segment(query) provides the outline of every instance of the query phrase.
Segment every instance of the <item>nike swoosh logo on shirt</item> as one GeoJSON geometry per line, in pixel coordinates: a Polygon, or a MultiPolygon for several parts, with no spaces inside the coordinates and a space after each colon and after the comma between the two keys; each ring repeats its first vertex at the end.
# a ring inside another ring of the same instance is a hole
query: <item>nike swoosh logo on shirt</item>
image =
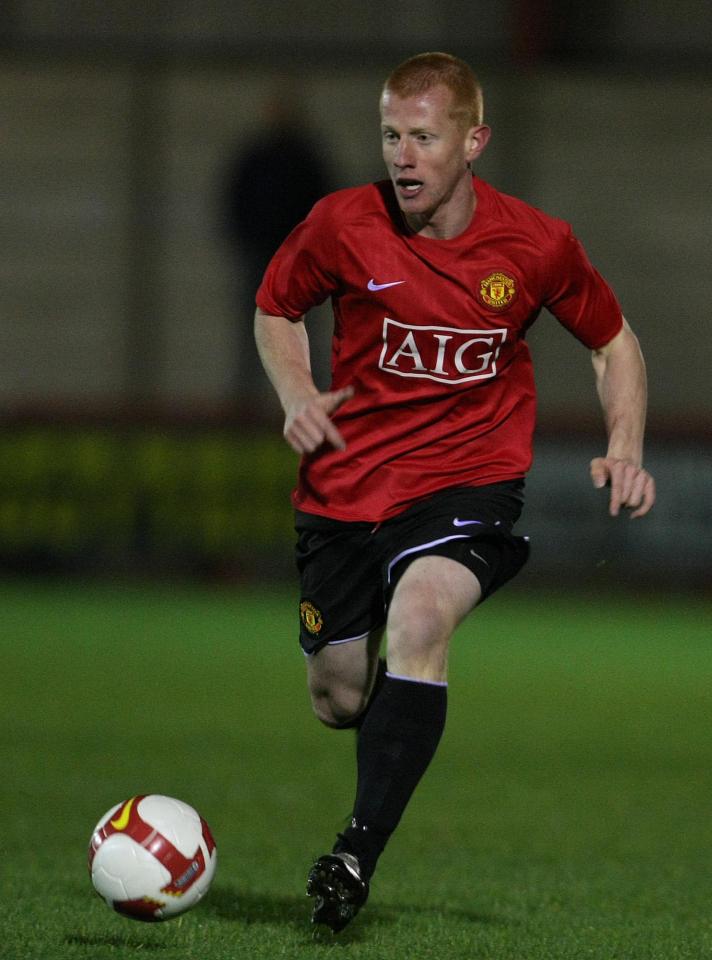
{"type": "Polygon", "coordinates": [[[456,518],[452,520],[455,527],[461,527],[467,525],[476,524],[481,525],[483,521],[475,520],[463,520],[456,518]]]}
{"type": "Polygon", "coordinates": [[[368,290],[373,291],[377,291],[398,285],[399,285],[407,281],[404,280],[394,281],[385,283],[377,284],[373,278],[371,278],[367,285],[368,290]]]}

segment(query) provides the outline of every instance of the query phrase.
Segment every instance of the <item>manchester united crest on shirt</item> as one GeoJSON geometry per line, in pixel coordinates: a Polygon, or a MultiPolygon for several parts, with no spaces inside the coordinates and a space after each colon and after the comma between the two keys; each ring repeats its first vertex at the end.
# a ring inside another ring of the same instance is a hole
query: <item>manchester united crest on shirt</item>
{"type": "Polygon", "coordinates": [[[508,307],[516,297],[517,292],[515,280],[503,272],[494,272],[480,282],[480,296],[483,302],[488,306],[498,310],[508,307]]]}
{"type": "Polygon", "coordinates": [[[315,636],[319,634],[323,627],[323,619],[321,611],[310,601],[305,600],[300,603],[300,617],[303,624],[308,632],[315,636]]]}

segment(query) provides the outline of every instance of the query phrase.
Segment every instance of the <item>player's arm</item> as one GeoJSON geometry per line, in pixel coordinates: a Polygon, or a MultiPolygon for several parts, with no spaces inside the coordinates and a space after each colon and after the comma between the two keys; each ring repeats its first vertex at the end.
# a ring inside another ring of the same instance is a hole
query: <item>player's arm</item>
{"type": "Polygon", "coordinates": [[[326,442],[338,449],[345,449],[345,441],[329,417],[353,392],[351,387],[320,393],[312,378],[308,337],[303,320],[292,321],[284,317],[268,315],[258,308],[255,315],[255,337],[260,357],[266,372],[276,391],[285,414],[284,437],[298,454],[310,453],[326,442]]]}
{"type": "Polygon", "coordinates": [[[645,364],[637,338],[625,320],[622,330],[604,347],[593,351],[592,358],[598,393],[604,414],[608,437],[607,455],[591,461],[591,477],[595,487],[610,486],[610,514],[617,517],[621,507],[631,508],[631,518],[643,516],[651,509],[655,500],[655,484],[653,478],[642,466],[643,444],[647,399],[647,389],[645,364]]]}

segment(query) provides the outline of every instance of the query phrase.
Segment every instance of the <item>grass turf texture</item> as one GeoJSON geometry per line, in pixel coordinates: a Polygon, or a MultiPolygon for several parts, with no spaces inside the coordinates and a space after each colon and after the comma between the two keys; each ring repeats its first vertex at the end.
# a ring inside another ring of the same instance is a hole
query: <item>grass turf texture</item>
{"type": "Polygon", "coordinates": [[[353,732],[328,732],[312,718],[304,689],[302,657],[295,643],[294,597],[283,592],[189,588],[0,583],[0,627],[3,781],[1,790],[0,939],[3,960],[152,957],[161,958],[363,958],[549,960],[581,958],[667,960],[712,956],[712,737],[711,604],[700,601],[534,598],[509,589],[485,605],[459,630],[452,653],[448,726],[441,748],[382,860],[367,908],[340,937],[314,941],[303,888],[310,857],[325,852],[349,812],[353,786],[353,732]],[[207,900],[181,919],[158,925],[142,925],[113,914],[93,893],[86,873],[85,851],[93,824],[111,805],[141,791],[172,794],[195,805],[212,826],[219,850],[218,873],[207,900]]]}

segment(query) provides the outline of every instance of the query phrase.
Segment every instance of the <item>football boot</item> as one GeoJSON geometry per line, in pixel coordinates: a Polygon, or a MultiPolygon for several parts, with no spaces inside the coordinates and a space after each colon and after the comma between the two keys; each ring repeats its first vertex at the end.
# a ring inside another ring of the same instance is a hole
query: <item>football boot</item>
{"type": "Polygon", "coordinates": [[[313,864],[307,879],[307,895],[315,900],[312,916],[312,924],[328,926],[335,933],[341,931],[356,915],[368,898],[369,890],[369,883],[362,878],[358,859],[353,854],[341,852],[322,856],[313,864]]]}

